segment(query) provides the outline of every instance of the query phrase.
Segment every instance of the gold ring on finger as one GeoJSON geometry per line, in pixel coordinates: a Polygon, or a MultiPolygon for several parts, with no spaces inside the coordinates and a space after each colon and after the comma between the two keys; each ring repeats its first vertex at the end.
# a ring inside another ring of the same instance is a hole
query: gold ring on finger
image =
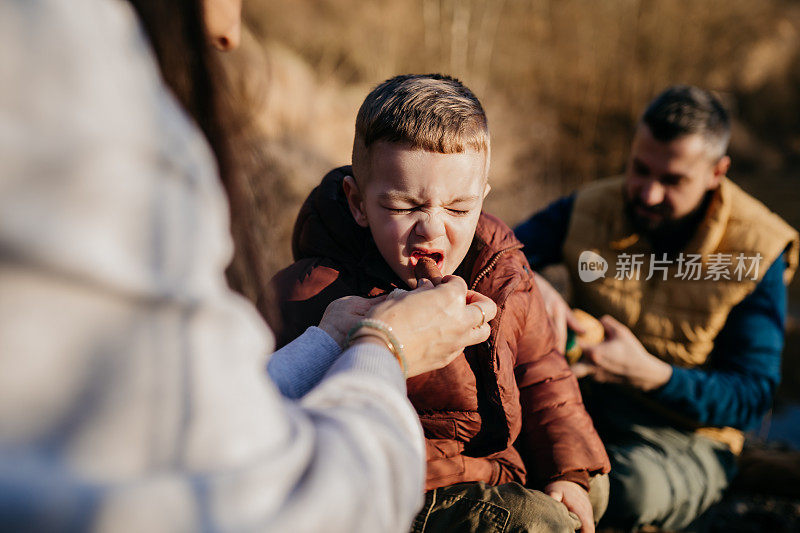
{"type": "Polygon", "coordinates": [[[474,329],[477,329],[483,326],[486,322],[486,315],[484,311],[479,305],[475,304],[470,304],[473,305],[478,309],[481,314],[481,319],[480,323],[476,326],[475,325],[474,329]]]}

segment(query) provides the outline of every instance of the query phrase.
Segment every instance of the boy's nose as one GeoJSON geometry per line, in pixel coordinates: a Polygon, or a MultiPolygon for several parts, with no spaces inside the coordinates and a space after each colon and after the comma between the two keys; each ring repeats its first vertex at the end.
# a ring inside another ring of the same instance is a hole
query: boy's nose
{"type": "Polygon", "coordinates": [[[417,223],[415,227],[415,231],[417,235],[426,241],[433,241],[446,233],[444,224],[440,217],[433,213],[425,213],[421,219],[417,223]]]}

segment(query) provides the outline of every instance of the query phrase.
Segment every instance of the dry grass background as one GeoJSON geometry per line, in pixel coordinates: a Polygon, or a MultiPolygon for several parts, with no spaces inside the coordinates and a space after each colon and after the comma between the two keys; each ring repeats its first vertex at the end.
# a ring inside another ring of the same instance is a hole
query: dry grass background
{"type": "Polygon", "coordinates": [[[561,194],[586,181],[622,170],[634,121],[648,100],[670,83],[693,83],[718,91],[737,119],[732,148],[735,164],[732,176],[783,176],[796,191],[800,139],[800,2],[785,0],[387,0],[295,0],[288,2],[249,0],[245,4],[246,33],[242,50],[225,59],[236,82],[236,97],[250,119],[242,150],[251,166],[254,202],[260,207],[259,234],[263,236],[270,270],[290,262],[289,238],[292,222],[301,201],[328,168],[349,162],[355,113],[370,87],[395,74],[407,72],[445,72],[458,76],[478,94],[487,109],[493,136],[492,191],[486,207],[512,225],[561,194]]]}

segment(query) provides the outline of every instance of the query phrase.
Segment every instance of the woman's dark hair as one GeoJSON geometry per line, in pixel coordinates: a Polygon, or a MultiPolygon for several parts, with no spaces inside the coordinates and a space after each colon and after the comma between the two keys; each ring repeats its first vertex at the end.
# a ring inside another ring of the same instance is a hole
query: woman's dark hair
{"type": "Polygon", "coordinates": [[[228,178],[229,151],[225,141],[224,125],[220,115],[221,96],[218,82],[221,68],[207,41],[203,16],[203,0],[128,0],[136,10],[147,34],[160,66],[162,76],[186,110],[194,119],[206,135],[219,162],[221,177],[224,183],[228,178]]]}
{"type": "Polygon", "coordinates": [[[247,176],[235,156],[232,144],[240,135],[241,122],[237,110],[230,101],[226,75],[216,51],[212,49],[205,28],[203,0],[128,0],[136,11],[147,34],[159,64],[162,76],[190,116],[194,119],[207,138],[218,162],[220,178],[227,193],[231,216],[231,229],[236,253],[226,273],[230,287],[253,300],[261,313],[274,328],[277,324],[268,294],[269,276],[253,233],[255,210],[247,176]]]}

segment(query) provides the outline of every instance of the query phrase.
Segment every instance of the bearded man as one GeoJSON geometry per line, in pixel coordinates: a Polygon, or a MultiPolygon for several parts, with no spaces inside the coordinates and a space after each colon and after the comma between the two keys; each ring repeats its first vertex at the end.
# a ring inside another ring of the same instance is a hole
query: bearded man
{"type": "MultiPolygon", "coordinates": [[[[735,470],[735,455],[742,449],[743,431],[753,427],[771,406],[780,375],[788,285],[798,263],[798,234],[794,229],[726,177],[731,162],[726,153],[731,130],[729,115],[716,97],[698,87],[676,86],[667,89],[648,105],[636,128],[625,176],[595,181],[537,213],[515,230],[534,269],[563,262],[571,279],[572,305],[601,319],[606,339],[595,346],[584,346],[582,359],[573,367],[577,375],[586,376],[586,403],[612,460],[610,504],[602,525],[626,529],[652,525],[671,530],[688,526],[723,494],[735,470]]],[[[567,303],[541,275],[536,278],[564,348],[569,328],[580,334],[583,328],[567,303]]]]}

